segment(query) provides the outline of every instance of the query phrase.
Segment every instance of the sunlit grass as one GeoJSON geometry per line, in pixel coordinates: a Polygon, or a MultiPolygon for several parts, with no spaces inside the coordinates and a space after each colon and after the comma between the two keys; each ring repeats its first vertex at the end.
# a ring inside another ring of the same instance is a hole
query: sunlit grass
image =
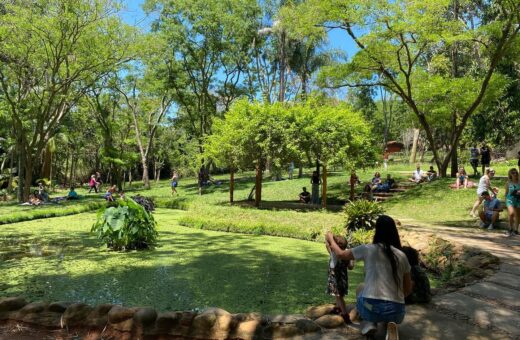
{"type": "MultiPolygon", "coordinates": [[[[125,305],[149,305],[161,310],[186,310],[217,306],[232,312],[256,311],[273,314],[280,313],[301,313],[309,306],[333,301],[325,294],[328,256],[323,243],[303,241],[293,239],[196,230],[179,226],[176,220],[184,214],[180,211],[160,209],[155,214],[159,227],[159,247],[151,251],[122,253],[109,251],[88,232],[95,218],[93,213],[75,215],[73,220],[69,217],[52,218],[5,225],[0,230],[2,282],[0,288],[2,296],[22,295],[32,301],[47,300],[83,301],[91,304],[102,303],[121,303],[125,305]]],[[[351,293],[347,300],[353,301],[353,293],[362,276],[362,264],[358,263],[350,278],[351,293]]]]}

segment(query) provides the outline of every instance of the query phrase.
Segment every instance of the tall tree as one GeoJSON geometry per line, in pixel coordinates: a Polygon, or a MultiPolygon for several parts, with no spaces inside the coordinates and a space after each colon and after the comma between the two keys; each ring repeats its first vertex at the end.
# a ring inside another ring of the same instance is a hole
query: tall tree
{"type": "Polygon", "coordinates": [[[316,0],[309,0],[297,8],[288,8],[282,17],[293,30],[303,35],[323,35],[327,29],[340,29],[355,42],[359,50],[351,60],[325,69],[321,75],[322,85],[329,87],[383,86],[398,95],[416,116],[426,135],[441,175],[445,176],[447,169],[469,119],[479,108],[482,103],[500,96],[506,82],[503,77],[496,74],[497,66],[518,36],[520,28],[520,0],[491,1],[490,5],[493,9],[489,18],[484,21],[479,10],[468,11],[461,21],[450,15],[452,0],[430,0],[420,1],[402,0],[390,2],[382,1],[342,1],[333,3],[316,0]],[[449,57],[450,47],[457,43],[457,55],[464,54],[472,66],[457,77],[453,77],[452,68],[453,64],[449,57]],[[443,156],[435,135],[436,131],[447,134],[448,150],[443,156]]]}
{"type": "Polygon", "coordinates": [[[153,24],[153,30],[162,35],[167,43],[166,50],[170,57],[170,68],[173,72],[165,79],[174,92],[175,101],[179,109],[177,123],[182,124],[189,134],[198,140],[199,154],[204,152],[204,137],[211,133],[212,120],[227,110],[235,99],[248,92],[248,87],[244,80],[252,59],[252,45],[257,35],[259,8],[256,1],[252,0],[148,0],[144,8],[149,11],[160,11],[159,19],[153,24]]]}
{"type": "Polygon", "coordinates": [[[6,102],[16,141],[19,170],[19,200],[27,199],[30,191],[34,164],[51,137],[55,134],[60,123],[97,79],[128,59],[129,31],[115,15],[117,8],[112,0],[73,0],[69,1],[47,0],[34,2],[16,1],[5,4],[5,11],[0,16],[0,85],[2,89],[0,100],[6,102]]]}

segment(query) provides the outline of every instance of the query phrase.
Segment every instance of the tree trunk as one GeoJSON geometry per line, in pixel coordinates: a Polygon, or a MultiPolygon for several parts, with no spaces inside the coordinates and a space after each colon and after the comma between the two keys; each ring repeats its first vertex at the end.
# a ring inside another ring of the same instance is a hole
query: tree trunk
{"type": "Polygon", "coordinates": [[[325,208],[327,207],[327,167],[324,163],[322,166],[322,207],[325,208]]]}
{"type": "Polygon", "coordinates": [[[143,185],[145,189],[150,189],[150,185],[148,169],[148,165],[145,159],[143,159],[142,162],[143,170],[142,177],[143,185]]]}
{"type": "Polygon", "coordinates": [[[47,144],[45,148],[43,160],[42,174],[42,178],[45,178],[51,180],[51,176],[52,158],[52,152],[51,152],[49,144],[47,144]]]}
{"type": "Polygon", "coordinates": [[[28,200],[30,193],[32,181],[33,164],[33,160],[31,156],[27,157],[26,156],[26,161],[25,161],[23,166],[25,173],[24,173],[23,194],[22,199],[23,197],[23,202],[29,201],[28,200]]]}
{"type": "Polygon", "coordinates": [[[7,190],[8,193],[11,193],[12,189],[13,176],[14,160],[16,154],[15,150],[16,150],[14,146],[12,147],[11,148],[10,159],[10,163],[9,176],[7,190]]]}
{"type": "Polygon", "coordinates": [[[232,168],[230,171],[230,193],[229,191],[230,197],[230,203],[233,203],[234,201],[234,172],[232,168]]]}
{"type": "Polygon", "coordinates": [[[69,156],[67,151],[66,156],[66,164],[64,174],[64,178],[63,182],[65,187],[67,187],[68,183],[68,179],[67,179],[69,167],[69,156]]]}
{"type": "Polygon", "coordinates": [[[453,150],[451,158],[451,177],[456,177],[456,175],[458,171],[458,153],[456,148],[455,150],[453,150]]]}
{"type": "Polygon", "coordinates": [[[262,172],[261,165],[260,161],[257,161],[256,168],[255,189],[255,207],[260,207],[261,200],[262,182],[262,172]]]}
{"type": "Polygon", "coordinates": [[[279,99],[278,97],[279,102],[284,102],[285,100],[285,81],[286,59],[286,55],[285,46],[286,36],[285,31],[282,31],[281,35],[280,48],[280,52],[279,73],[280,71],[279,78],[280,83],[279,86],[279,99]]]}
{"type": "Polygon", "coordinates": [[[303,162],[301,161],[300,160],[298,174],[298,178],[302,178],[303,176],[303,162]]]}
{"type": "Polygon", "coordinates": [[[75,161],[73,157],[72,156],[70,168],[70,172],[69,183],[71,187],[76,185],[75,181],[74,171],[75,169],[75,161]]]}
{"type": "Polygon", "coordinates": [[[24,191],[25,169],[25,160],[26,156],[25,149],[22,145],[18,144],[17,146],[18,154],[18,181],[17,194],[17,198],[19,202],[25,202],[24,197],[24,191]]]}
{"type": "Polygon", "coordinates": [[[417,147],[419,136],[420,130],[418,129],[414,129],[414,133],[412,149],[410,157],[409,163],[412,164],[416,162],[416,157],[417,147]]]}

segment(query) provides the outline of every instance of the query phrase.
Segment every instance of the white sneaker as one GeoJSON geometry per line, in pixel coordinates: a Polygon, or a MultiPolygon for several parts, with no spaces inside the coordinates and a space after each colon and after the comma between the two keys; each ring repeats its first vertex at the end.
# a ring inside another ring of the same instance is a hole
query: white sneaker
{"type": "Polygon", "coordinates": [[[377,327],[375,323],[374,322],[366,321],[362,321],[361,324],[361,334],[366,336],[370,336],[374,334],[377,330],[377,327]]]}
{"type": "Polygon", "coordinates": [[[479,225],[481,229],[482,228],[485,228],[486,226],[486,224],[485,223],[481,221],[479,225]]]}
{"type": "Polygon", "coordinates": [[[396,323],[392,322],[390,322],[387,324],[387,328],[385,340],[399,340],[398,328],[396,323]]]}
{"type": "Polygon", "coordinates": [[[487,229],[489,230],[493,230],[494,228],[493,224],[489,224],[489,225],[487,229]]]}

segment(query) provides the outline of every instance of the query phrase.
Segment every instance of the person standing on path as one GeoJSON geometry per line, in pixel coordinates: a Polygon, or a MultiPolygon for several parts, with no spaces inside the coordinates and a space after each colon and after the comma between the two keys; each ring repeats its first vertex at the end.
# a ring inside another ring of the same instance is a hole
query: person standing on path
{"type": "Polygon", "coordinates": [[[321,180],[319,176],[317,171],[313,171],[313,173],[311,179],[312,190],[311,195],[311,203],[314,204],[318,205],[319,203],[319,187],[321,183],[321,180]]]}
{"type": "Polygon", "coordinates": [[[484,175],[480,179],[477,189],[477,199],[469,215],[475,218],[477,217],[476,212],[478,208],[484,199],[481,195],[485,192],[496,194],[497,189],[495,188],[491,189],[491,185],[490,181],[494,176],[495,172],[492,168],[487,168],[484,175]]]}
{"type": "Polygon", "coordinates": [[[490,167],[491,155],[491,149],[487,146],[485,142],[483,142],[483,144],[480,150],[481,162],[482,168],[482,172],[484,175],[484,171],[485,169],[490,167]]]}
{"type": "Polygon", "coordinates": [[[506,205],[508,210],[509,224],[508,236],[519,235],[520,210],[520,191],[519,172],[516,168],[511,168],[508,173],[508,181],[505,188],[506,201],[506,205]]]}
{"type": "Polygon", "coordinates": [[[339,259],[347,261],[352,260],[359,260],[364,261],[364,269],[365,277],[364,284],[357,298],[357,309],[362,319],[361,333],[368,336],[373,335],[377,329],[376,322],[387,322],[387,339],[398,339],[397,325],[403,321],[405,314],[405,297],[412,292],[413,284],[411,277],[411,268],[406,256],[401,250],[401,244],[395,221],[387,215],[382,215],[376,221],[374,238],[372,244],[363,245],[350,249],[341,250],[330,231],[326,235],[326,240],[330,249],[334,252],[339,259]]]}
{"type": "Polygon", "coordinates": [[[389,153],[387,148],[386,147],[383,154],[383,158],[384,170],[387,171],[388,167],[389,153]]]}

